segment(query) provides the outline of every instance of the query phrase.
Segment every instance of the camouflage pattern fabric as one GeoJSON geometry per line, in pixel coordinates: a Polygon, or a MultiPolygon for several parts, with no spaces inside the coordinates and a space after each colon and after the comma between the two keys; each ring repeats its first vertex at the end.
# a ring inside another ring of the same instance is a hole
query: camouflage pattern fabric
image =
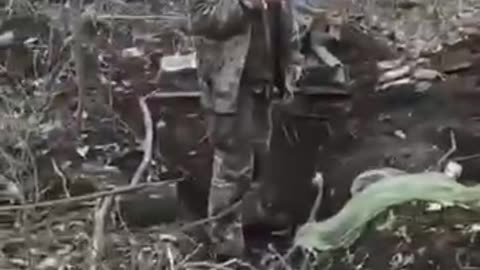
{"type": "MultiPolygon", "coordinates": [[[[207,109],[220,113],[235,113],[238,108],[238,96],[242,77],[251,42],[252,23],[249,17],[249,11],[240,3],[248,0],[191,0],[190,11],[192,26],[191,32],[195,37],[195,46],[197,51],[199,88],[202,92],[202,105],[207,109]]],[[[293,19],[286,6],[282,7],[280,18],[281,28],[284,32],[284,48],[288,48],[281,57],[281,68],[286,72],[285,85],[290,86],[295,84],[290,81],[295,79],[300,64],[297,60],[300,48],[299,36],[293,19]]],[[[261,55],[254,56],[261,57],[261,55]]]]}
{"type": "MultiPolygon", "coordinates": [[[[271,126],[269,117],[270,105],[267,96],[271,91],[263,83],[254,83],[245,78],[245,73],[253,74],[258,73],[250,70],[252,65],[246,66],[247,61],[263,56],[250,47],[266,42],[265,37],[257,31],[264,27],[261,20],[252,20],[252,11],[244,6],[244,0],[191,0],[190,5],[191,24],[197,50],[199,87],[202,93],[202,105],[208,113],[209,136],[214,147],[213,173],[209,201],[208,213],[211,217],[228,208],[234,203],[239,201],[247,190],[253,178],[263,178],[265,174],[264,160],[267,155],[271,126]],[[254,162],[258,165],[254,169],[254,162]]],[[[215,248],[215,253],[232,256],[238,256],[243,252],[244,244],[242,229],[242,217],[240,212],[234,210],[232,214],[212,222],[209,232],[215,248]]],[[[282,52],[278,58],[280,62],[277,67],[285,73],[285,83],[287,87],[294,84],[287,81],[296,76],[288,76],[289,71],[295,71],[298,64],[293,61],[300,48],[293,19],[286,7],[282,5],[279,10],[277,28],[282,29],[282,52]]],[[[272,69],[266,63],[261,69],[272,69]]]]}
{"type": "MultiPolygon", "coordinates": [[[[254,94],[255,90],[250,87],[241,87],[238,112],[234,114],[219,114],[211,111],[208,116],[209,134],[215,148],[213,166],[213,171],[208,208],[209,216],[214,216],[227,209],[240,200],[249,188],[252,179],[257,178],[261,181],[266,172],[266,156],[271,129],[270,108],[269,101],[262,95],[254,94]]],[[[244,243],[242,229],[242,217],[240,211],[234,211],[228,215],[212,222],[209,233],[212,241],[216,247],[216,253],[223,254],[239,254],[243,251],[244,243]]]]}

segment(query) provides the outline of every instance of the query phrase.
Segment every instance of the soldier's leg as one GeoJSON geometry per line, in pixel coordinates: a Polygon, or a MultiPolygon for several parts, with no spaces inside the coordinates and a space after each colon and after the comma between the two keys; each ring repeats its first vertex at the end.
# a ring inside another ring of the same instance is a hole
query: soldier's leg
{"type": "Polygon", "coordinates": [[[270,101],[262,95],[252,95],[251,100],[252,107],[251,114],[251,120],[250,124],[252,125],[251,136],[251,142],[254,153],[254,180],[256,181],[263,182],[268,176],[268,169],[270,141],[272,128],[271,109],[270,101]]]}
{"type": "Polygon", "coordinates": [[[250,134],[250,140],[254,153],[254,162],[253,179],[260,184],[260,210],[262,215],[266,215],[266,212],[272,202],[271,190],[268,186],[269,181],[270,159],[269,155],[270,153],[270,141],[272,129],[271,108],[271,101],[260,91],[253,91],[259,93],[251,95],[249,101],[251,105],[249,128],[250,134]]]}
{"type": "Polygon", "coordinates": [[[251,141],[254,151],[254,179],[260,183],[260,199],[258,209],[263,216],[266,223],[274,227],[280,227],[285,226],[288,222],[288,217],[281,209],[277,209],[276,200],[278,200],[277,191],[279,187],[275,186],[278,182],[271,178],[272,160],[270,154],[270,145],[273,121],[272,118],[272,105],[270,100],[260,95],[254,95],[252,98],[252,128],[251,141]]]}
{"type": "MultiPolygon", "coordinates": [[[[251,178],[253,162],[252,152],[245,137],[243,132],[240,127],[241,120],[244,115],[245,110],[241,105],[237,114],[225,115],[212,113],[208,116],[209,128],[209,134],[215,149],[214,154],[212,179],[209,198],[208,213],[211,218],[232,207],[235,203],[239,202],[249,186],[251,178]]],[[[210,236],[212,241],[215,246],[215,253],[230,256],[239,256],[243,251],[245,246],[242,228],[242,217],[239,207],[219,219],[214,219],[210,227],[210,236]]]]}

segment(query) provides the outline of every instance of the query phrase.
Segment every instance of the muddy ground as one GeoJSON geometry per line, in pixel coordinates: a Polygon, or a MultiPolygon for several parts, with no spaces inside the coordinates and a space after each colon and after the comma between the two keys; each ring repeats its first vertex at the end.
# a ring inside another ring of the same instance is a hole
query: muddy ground
{"type": "MultiPolygon", "coordinates": [[[[86,126],[80,133],[73,116],[77,98],[74,64],[66,64],[57,81],[48,90],[42,83],[55,69],[43,58],[33,58],[34,52],[43,52],[54,44],[49,35],[50,20],[44,17],[24,17],[13,24],[3,24],[1,31],[22,29],[21,38],[37,37],[41,46],[30,48],[19,46],[3,49],[2,55],[7,67],[1,74],[3,123],[8,123],[1,139],[3,175],[21,185],[29,201],[47,201],[72,197],[129,184],[145,153],[139,142],[145,138],[144,116],[137,99],[154,91],[161,93],[194,93],[182,98],[151,97],[146,101],[155,127],[153,157],[146,179],[154,183],[183,177],[178,185],[154,186],[119,196],[107,219],[104,234],[106,252],[99,258],[93,257],[100,200],[87,200],[78,204],[55,204],[30,210],[2,211],[2,269],[89,269],[100,266],[109,269],[224,269],[248,268],[267,269],[282,268],[272,262],[277,254],[267,245],[272,242],[281,254],[290,247],[292,231],[282,235],[272,235],[272,226],[252,221],[246,229],[250,252],[246,258],[225,265],[215,264],[214,253],[210,255],[202,224],[193,225],[205,216],[212,149],[205,138],[205,128],[197,95],[195,72],[158,75],[158,59],[163,54],[189,50],[189,39],[177,31],[184,21],[184,6],[177,3],[127,1],[128,6],[104,5],[102,11],[118,14],[173,14],[178,19],[100,21],[91,51],[86,54],[91,64],[87,78],[86,126]]],[[[391,5],[354,11],[367,13],[367,20],[352,21],[342,28],[342,42],[330,44],[330,48],[350,69],[352,81],[347,95],[316,94],[298,96],[292,104],[275,104],[270,177],[268,184],[275,200],[274,209],[288,214],[292,225],[300,225],[308,216],[316,191],[311,182],[314,172],[322,172],[325,178],[324,197],[317,218],[324,219],[336,213],[349,198],[350,185],[355,176],[368,169],[390,166],[418,173],[433,166],[450,147],[450,131],[455,134],[457,149],[451,158],[463,166],[462,182],[471,183],[480,178],[477,98],[480,40],[471,28],[469,39],[458,41],[459,32],[447,23],[434,24],[436,16],[455,13],[451,5],[442,5],[441,0],[433,10],[423,9],[417,13],[409,9],[396,17],[388,16],[391,5]],[[380,73],[377,62],[407,54],[431,60],[430,68],[443,72],[444,80],[435,80],[427,91],[418,92],[411,86],[375,91],[380,73]],[[434,14],[427,23],[400,23],[415,16],[434,14]],[[419,33],[409,46],[405,38],[398,33],[419,33]],[[423,48],[416,41],[424,39],[433,41],[423,48]],[[452,43],[436,51],[439,40],[452,43]],[[447,39],[428,39],[432,32],[447,39]]],[[[458,208],[432,213],[424,211],[422,206],[409,204],[393,209],[394,221],[381,216],[351,249],[339,251],[321,264],[332,269],[475,269],[478,264],[477,215],[458,208]]],[[[46,13],[50,14],[57,6],[50,4],[46,13]]]]}

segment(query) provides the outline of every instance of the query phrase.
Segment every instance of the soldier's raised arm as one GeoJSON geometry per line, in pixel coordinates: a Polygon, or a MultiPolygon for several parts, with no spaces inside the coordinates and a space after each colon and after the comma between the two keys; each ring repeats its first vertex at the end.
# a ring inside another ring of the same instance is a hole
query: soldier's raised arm
{"type": "Polygon", "coordinates": [[[192,34],[197,35],[204,36],[208,38],[220,40],[228,38],[238,34],[245,29],[245,14],[247,7],[243,4],[243,0],[192,0],[190,7],[192,34]]]}

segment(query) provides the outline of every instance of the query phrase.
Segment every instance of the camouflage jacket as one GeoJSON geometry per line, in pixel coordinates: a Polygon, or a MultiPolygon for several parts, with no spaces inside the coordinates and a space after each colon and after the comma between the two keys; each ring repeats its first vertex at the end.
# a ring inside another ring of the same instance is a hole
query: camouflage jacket
{"type": "MultiPolygon", "coordinates": [[[[190,12],[192,24],[192,33],[195,37],[195,45],[197,50],[198,70],[200,89],[202,93],[202,103],[205,108],[210,109],[218,113],[232,113],[236,111],[237,101],[241,80],[251,40],[251,24],[248,20],[245,8],[239,0],[192,0],[190,7],[190,12]]],[[[286,80],[292,81],[299,68],[294,62],[294,55],[298,55],[300,45],[297,39],[297,28],[291,12],[287,7],[282,7],[281,23],[284,34],[288,48],[292,48],[281,60],[281,68],[285,70],[286,80]]],[[[291,86],[292,82],[286,82],[286,87],[291,86]]]]}

